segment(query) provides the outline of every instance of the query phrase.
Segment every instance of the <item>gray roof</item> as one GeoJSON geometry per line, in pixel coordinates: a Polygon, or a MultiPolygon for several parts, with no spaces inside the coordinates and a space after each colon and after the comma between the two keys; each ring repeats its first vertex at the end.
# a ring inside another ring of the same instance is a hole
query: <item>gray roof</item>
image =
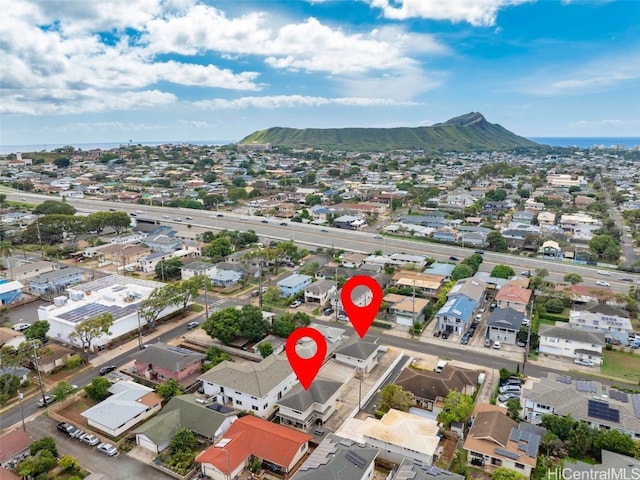
{"type": "Polygon", "coordinates": [[[39,282],[44,283],[56,280],[56,279],[76,275],[82,274],[83,270],[71,267],[64,267],[57,270],[55,270],[44,272],[34,277],[29,278],[31,282],[35,283],[39,282]]]}
{"type": "Polygon", "coordinates": [[[207,356],[204,354],[200,353],[183,348],[159,343],[152,344],[138,354],[136,360],[149,364],[167,369],[174,372],[179,372],[192,363],[202,360],[207,356]]]}
{"type": "Polygon", "coordinates": [[[374,353],[378,350],[379,346],[377,344],[366,342],[360,341],[356,341],[352,343],[336,350],[335,353],[363,360],[367,359],[374,353]]]}
{"type": "Polygon", "coordinates": [[[593,313],[599,313],[603,315],[612,316],[616,316],[624,318],[628,318],[629,316],[626,310],[616,306],[612,305],[597,303],[593,303],[581,306],[576,305],[574,310],[583,311],[581,310],[587,311],[593,313]]]}
{"type": "Polygon", "coordinates": [[[567,326],[562,326],[540,325],[539,328],[539,336],[558,338],[587,343],[599,345],[605,345],[605,337],[603,333],[587,331],[571,328],[567,326]]]}
{"type": "Polygon", "coordinates": [[[378,454],[378,449],[354,442],[332,434],[328,434],[318,447],[309,456],[292,478],[292,480],[361,480],[364,473],[375,460],[378,454]]]}
{"type": "Polygon", "coordinates": [[[82,416],[108,428],[115,430],[138,415],[146,411],[149,407],[139,400],[146,395],[153,392],[153,390],[142,385],[129,381],[121,381],[112,385],[109,390],[113,395],[81,413],[82,416]]]}
{"type": "Polygon", "coordinates": [[[523,312],[517,311],[509,307],[505,308],[496,309],[492,312],[487,320],[487,326],[510,329],[511,330],[519,331],[525,317],[523,312]]]}
{"type": "Polygon", "coordinates": [[[342,386],[341,382],[320,378],[316,378],[311,385],[308,390],[304,390],[301,385],[297,385],[279,401],[276,404],[285,406],[295,410],[304,412],[315,403],[319,404],[323,404],[335,394],[342,386]]]}
{"type": "Polygon", "coordinates": [[[305,291],[321,294],[325,293],[331,289],[332,287],[336,286],[336,282],[329,280],[318,280],[305,288],[305,291]]]}
{"type": "Polygon", "coordinates": [[[417,462],[411,459],[404,458],[392,479],[393,480],[464,480],[464,476],[447,471],[421,462],[417,462]]]}
{"type": "Polygon", "coordinates": [[[295,287],[302,283],[313,279],[311,276],[300,274],[293,274],[277,282],[278,287],[295,287]]]}
{"type": "Polygon", "coordinates": [[[289,363],[286,359],[274,355],[270,355],[259,363],[250,362],[239,364],[227,361],[220,363],[198,378],[203,381],[233,389],[262,399],[274,388],[289,376],[294,376],[289,363]]]}

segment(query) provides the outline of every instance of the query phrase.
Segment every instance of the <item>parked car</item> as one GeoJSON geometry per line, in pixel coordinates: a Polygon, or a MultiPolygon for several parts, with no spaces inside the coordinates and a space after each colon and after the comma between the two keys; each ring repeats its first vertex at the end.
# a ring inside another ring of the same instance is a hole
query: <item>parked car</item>
{"type": "Polygon", "coordinates": [[[80,441],[90,446],[94,446],[100,443],[100,439],[95,435],[86,433],[80,437],[80,441]]]}
{"type": "Polygon", "coordinates": [[[473,337],[475,333],[476,329],[476,326],[472,324],[468,330],[467,333],[469,336],[469,337],[473,337]]]}
{"type": "Polygon", "coordinates": [[[337,319],[343,321],[347,321],[347,317],[345,313],[343,312],[342,312],[338,314],[337,319]]]}
{"type": "Polygon", "coordinates": [[[55,395],[51,394],[50,395],[46,395],[43,397],[45,398],[41,397],[37,400],[37,403],[38,407],[43,408],[47,406],[56,401],[56,399],[55,395]]]}
{"type": "Polygon", "coordinates": [[[303,304],[302,303],[302,302],[298,300],[294,301],[288,306],[291,308],[296,308],[303,304]]]}
{"type": "Polygon", "coordinates": [[[449,260],[454,261],[458,261],[459,259],[459,258],[455,256],[451,256],[450,255],[449,260]]]}
{"type": "Polygon", "coordinates": [[[468,333],[464,333],[466,334],[462,335],[460,342],[461,344],[466,345],[468,344],[470,336],[468,333]]]}
{"type": "Polygon", "coordinates": [[[495,341],[493,344],[493,348],[496,349],[500,349],[501,347],[501,342],[499,341],[495,341]]]}
{"type": "Polygon", "coordinates": [[[108,366],[104,366],[99,369],[99,374],[101,375],[105,375],[117,369],[117,366],[115,365],[106,365],[108,366]]]}
{"type": "Polygon", "coordinates": [[[521,395],[512,393],[508,393],[506,394],[500,395],[498,398],[501,403],[506,403],[508,400],[515,399],[519,400],[521,395]]]}
{"type": "Polygon", "coordinates": [[[492,346],[492,342],[491,339],[487,338],[486,338],[484,342],[484,346],[488,348],[489,348],[492,346]]]}
{"type": "Polygon", "coordinates": [[[509,393],[517,393],[519,394],[521,390],[521,385],[514,385],[508,384],[510,385],[503,385],[499,388],[499,392],[502,394],[509,393]]]}
{"type": "Polygon", "coordinates": [[[575,358],[574,360],[574,364],[582,366],[592,367],[594,366],[594,362],[590,360],[586,359],[575,358]]]}
{"type": "Polygon", "coordinates": [[[187,325],[187,329],[190,330],[197,328],[199,326],[199,322],[193,321],[194,322],[189,322],[187,325]]]}
{"type": "Polygon", "coordinates": [[[434,337],[440,337],[440,336],[442,332],[439,330],[435,330],[434,333],[434,337]]]}
{"type": "Polygon", "coordinates": [[[323,312],[324,315],[330,315],[334,313],[334,309],[329,307],[324,309],[323,312]]]}
{"type": "Polygon", "coordinates": [[[102,453],[106,454],[108,456],[115,456],[119,453],[116,447],[108,443],[102,443],[98,445],[97,450],[102,453]]]}
{"type": "Polygon", "coordinates": [[[524,347],[526,346],[526,342],[521,340],[518,340],[516,344],[519,347],[524,347]]]}
{"type": "Polygon", "coordinates": [[[61,432],[67,434],[72,431],[76,429],[75,428],[74,426],[65,422],[62,422],[57,425],[57,429],[61,432]]]}
{"type": "Polygon", "coordinates": [[[77,430],[68,436],[72,437],[70,438],[81,439],[79,438],[86,434],[85,433],[84,431],[80,429],[76,429],[77,430]]]}
{"type": "Polygon", "coordinates": [[[31,324],[23,322],[16,324],[13,326],[13,330],[18,332],[22,332],[30,328],[31,324]]]}
{"type": "Polygon", "coordinates": [[[441,338],[444,339],[448,339],[450,335],[450,332],[445,330],[445,331],[442,332],[441,338]]]}
{"type": "Polygon", "coordinates": [[[522,380],[519,378],[515,377],[511,377],[502,382],[502,386],[511,385],[521,386],[522,384],[522,380]]]}

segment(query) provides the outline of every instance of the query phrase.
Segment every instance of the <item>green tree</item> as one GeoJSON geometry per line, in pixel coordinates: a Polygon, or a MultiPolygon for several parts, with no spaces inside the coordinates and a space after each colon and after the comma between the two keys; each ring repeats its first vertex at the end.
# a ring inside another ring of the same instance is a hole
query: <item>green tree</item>
{"type": "Polygon", "coordinates": [[[225,344],[229,344],[235,337],[240,335],[240,321],[241,311],[233,307],[226,307],[212,314],[205,322],[202,327],[212,338],[216,338],[225,344]]]}
{"type": "Polygon", "coordinates": [[[156,278],[163,280],[161,281],[176,279],[180,278],[183,265],[182,259],[178,258],[172,258],[165,260],[160,260],[156,265],[154,271],[156,278]]]}
{"type": "Polygon", "coordinates": [[[90,384],[85,387],[85,391],[87,395],[87,397],[97,402],[100,402],[108,397],[110,394],[108,390],[111,386],[111,382],[107,379],[101,376],[93,378],[90,384]]]}
{"type": "Polygon", "coordinates": [[[131,225],[131,218],[128,213],[124,212],[109,212],[109,214],[107,222],[107,226],[112,228],[116,234],[116,235],[120,235],[124,230],[128,229],[131,225]]]}
{"type": "Polygon", "coordinates": [[[492,189],[488,190],[485,194],[485,198],[492,201],[503,201],[506,199],[507,193],[505,189],[497,188],[499,189],[492,189]]]}
{"type": "Polygon", "coordinates": [[[521,406],[519,400],[515,399],[511,399],[506,402],[507,410],[507,415],[512,418],[514,419],[518,419],[520,414],[521,406]]]}
{"type": "Polygon", "coordinates": [[[265,320],[263,316],[260,308],[250,305],[244,305],[241,310],[241,314],[239,320],[240,335],[250,341],[255,341],[261,339],[269,333],[271,327],[268,321],[265,320]]]}
{"type": "Polygon", "coordinates": [[[479,254],[474,254],[468,257],[467,257],[461,261],[461,264],[466,265],[467,265],[473,269],[473,274],[475,274],[483,262],[483,256],[479,254]]]}
{"type": "Polygon", "coordinates": [[[33,211],[33,215],[74,215],[76,212],[75,208],[68,204],[63,202],[52,200],[47,200],[37,206],[33,211]]]}
{"type": "Polygon", "coordinates": [[[610,235],[605,234],[603,235],[594,235],[588,243],[590,249],[597,257],[610,261],[617,261],[621,254],[618,242],[610,235]]]}
{"type": "Polygon", "coordinates": [[[473,268],[470,266],[462,263],[455,266],[451,274],[451,278],[454,282],[464,278],[468,278],[473,276],[474,274],[473,268]]]}
{"type": "Polygon", "coordinates": [[[273,347],[271,343],[267,341],[263,342],[258,345],[258,350],[260,354],[263,358],[265,358],[273,353],[273,347]]]}
{"type": "Polygon", "coordinates": [[[525,476],[517,471],[504,467],[500,467],[495,470],[492,475],[492,480],[525,480],[525,476]]]}
{"type": "Polygon", "coordinates": [[[224,236],[216,238],[208,245],[204,248],[202,253],[206,256],[213,258],[221,258],[230,255],[233,251],[231,243],[228,237],[224,236]]]}
{"type": "Polygon", "coordinates": [[[24,333],[26,339],[31,340],[37,340],[44,341],[47,337],[47,333],[50,329],[50,325],[48,321],[44,320],[39,320],[31,324],[31,326],[24,333]]]}
{"type": "Polygon", "coordinates": [[[542,415],[542,425],[550,432],[554,433],[560,440],[564,441],[568,440],[570,432],[572,431],[576,422],[570,415],[566,416],[561,416],[552,414],[542,415]]]}
{"type": "Polygon", "coordinates": [[[175,452],[192,452],[195,448],[197,444],[196,438],[190,428],[186,427],[180,427],[176,432],[172,438],[170,442],[170,448],[175,452]]]}
{"type": "Polygon", "coordinates": [[[34,441],[30,446],[30,455],[35,456],[39,452],[43,451],[47,451],[57,458],[58,454],[57,447],[54,438],[50,437],[44,437],[34,441]]]}
{"type": "Polygon", "coordinates": [[[111,335],[110,329],[114,322],[113,316],[109,313],[104,313],[84,321],[78,324],[73,332],[68,336],[74,343],[78,342],[85,353],[88,362],[88,352],[91,347],[93,340],[98,338],[103,335],[111,335]]]}
{"type": "Polygon", "coordinates": [[[506,252],[508,249],[508,245],[506,240],[499,231],[492,231],[487,234],[486,241],[487,249],[498,252],[506,252]]]}
{"type": "Polygon", "coordinates": [[[69,397],[73,392],[73,386],[64,380],[57,383],[56,385],[52,390],[52,392],[55,397],[57,401],[62,401],[69,397]]]}
{"type": "Polygon", "coordinates": [[[60,157],[55,159],[52,163],[56,165],[57,167],[62,169],[67,168],[70,166],[71,162],[69,158],[65,157],[60,157]]]}
{"type": "Polygon", "coordinates": [[[473,409],[473,399],[468,395],[463,394],[455,390],[451,390],[445,398],[443,408],[441,412],[438,416],[438,420],[448,427],[453,422],[466,422],[468,419],[473,409]]]}
{"type": "Polygon", "coordinates": [[[321,204],[322,200],[322,199],[321,195],[315,194],[310,194],[305,197],[305,205],[309,207],[321,204]]]}
{"type": "Polygon", "coordinates": [[[55,467],[57,463],[55,456],[48,450],[39,451],[36,455],[31,455],[27,457],[18,464],[16,468],[16,473],[21,476],[31,478],[47,472],[55,467]]]}
{"type": "Polygon", "coordinates": [[[15,375],[8,373],[6,373],[0,376],[0,394],[3,398],[7,399],[13,397],[17,392],[20,386],[20,379],[15,375]]]}
{"type": "Polygon", "coordinates": [[[384,413],[388,412],[391,408],[406,412],[411,407],[415,405],[416,403],[414,395],[410,392],[406,391],[399,386],[394,384],[387,384],[380,390],[378,410],[384,413]]]}
{"type": "Polygon", "coordinates": [[[201,369],[204,372],[224,361],[234,361],[231,355],[219,349],[218,347],[212,346],[207,349],[206,354],[206,360],[201,369]]]}
{"type": "Polygon", "coordinates": [[[586,423],[580,422],[576,422],[567,439],[568,453],[571,456],[575,458],[582,458],[591,450],[593,434],[592,430],[586,423]]]}
{"type": "Polygon", "coordinates": [[[58,460],[58,465],[63,471],[74,470],[78,470],[80,466],[78,461],[74,457],[70,455],[65,455],[58,460]]]}
{"type": "Polygon", "coordinates": [[[564,275],[563,280],[573,285],[580,283],[584,280],[583,279],[581,275],[577,273],[568,273],[564,275]]]}
{"type": "Polygon", "coordinates": [[[166,403],[175,396],[182,393],[183,389],[179,383],[173,378],[167,380],[161,384],[156,388],[156,392],[166,403]]]}
{"type": "Polygon", "coordinates": [[[172,290],[166,288],[155,288],[148,297],[142,301],[138,310],[138,314],[143,321],[151,328],[155,328],[160,313],[168,307],[178,301],[174,295],[172,290]]]}
{"type": "Polygon", "coordinates": [[[4,267],[9,269],[10,274],[10,278],[13,279],[12,267],[9,257],[13,254],[14,248],[11,242],[3,239],[0,243],[0,256],[4,257],[4,267]]]}
{"type": "Polygon", "coordinates": [[[497,278],[509,279],[515,275],[513,268],[507,265],[500,264],[495,266],[492,270],[490,276],[497,278]]]}
{"type": "Polygon", "coordinates": [[[634,453],[635,445],[633,439],[628,435],[616,429],[609,430],[598,430],[593,440],[593,448],[599,461],[600,459],[601,451],[606,450],[628,456],[632,456],[634,453]]]}
{"type": "Polygon", "coordinates": [[[544,303],[545,310],[549,313],[555,314],[556,313],[561,313],[564,311],[565,307],[564,303],[561,299],[557,298],[551,298],[544,303]]]}

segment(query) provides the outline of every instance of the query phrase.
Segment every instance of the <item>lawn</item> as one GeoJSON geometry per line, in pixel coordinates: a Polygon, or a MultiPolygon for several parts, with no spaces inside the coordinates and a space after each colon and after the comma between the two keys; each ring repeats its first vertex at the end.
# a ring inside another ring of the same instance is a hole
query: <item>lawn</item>
{"type": "Polygon", "coordinates": [[[636,384],[640,381],[640,355],[633,353],[612,350],[610,351],[604,351],[604,362],[601,368],[601,374],[608,377],[617,378],[626,382],[636,384]]]}

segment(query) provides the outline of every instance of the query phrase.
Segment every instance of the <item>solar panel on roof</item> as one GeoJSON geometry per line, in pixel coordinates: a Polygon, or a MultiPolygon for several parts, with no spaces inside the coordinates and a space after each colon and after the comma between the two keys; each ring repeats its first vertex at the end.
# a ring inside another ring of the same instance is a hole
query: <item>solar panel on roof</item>
{"type": "Polygon", "coordinates": [[[174,346],[167,346],[166,349],[178,353],[185,355],[188,355],[194,353],[196,353],[188,349],[180,347],[174,346]]]}
{"type": "Polygon", "coordinates": [[[619,410],[610,408],[606,402],[602,402],[594,400],[588,400],[588,416],[599,419],[615,423],[619,423],[620,419],[620,414],[619,410]]]}
{"type": "Polygon", "coordinates": [[[519,430],[516,428],[512,428],[510,435],[510,441],[517,442],[520,440],[520,430],[519,430]]]}
{"type": "Polygon", "coordinates": [[[538,450],[540,445],[541,437],[538,435],[532,435],[526,451],[527,456],[531,457],[532,458],[536,458],[538,454],[538,450]]]}
{"type": "Polygon", "coordinates": [[[619,394],[618,396],[620,401],[624,403],[628,403],[628,394],[625,392],[619,392],[619,394]]]}
{"type": "Polygon", "coordinates": [[[631,395],[631,399],[633,408],[634,409],[634,413],[637,419],[640,419],[640,395],[635,394],[637,395],[631,395]]]}
{"type": "Polygon", "coordinates": [[[518,450],[525,451],[525,452],[527,451],[528,445],[527,443],[519,443],[518,446],[518,450]]]}
{"type": "Polygon", "coordinates": [[[366,460],[355,452],[351,450],[346,454],[345,458],[351,462],[355,465],[360,468],[365,468],[363,467],[367,464],[366,460]]]}
{"type": "Polygon", "coordinates": [[[501,448],[495,448],[494,452],[505,457],[515,460],[517,460],[520,456],[518,453],[514,452],[501,448]]]}

